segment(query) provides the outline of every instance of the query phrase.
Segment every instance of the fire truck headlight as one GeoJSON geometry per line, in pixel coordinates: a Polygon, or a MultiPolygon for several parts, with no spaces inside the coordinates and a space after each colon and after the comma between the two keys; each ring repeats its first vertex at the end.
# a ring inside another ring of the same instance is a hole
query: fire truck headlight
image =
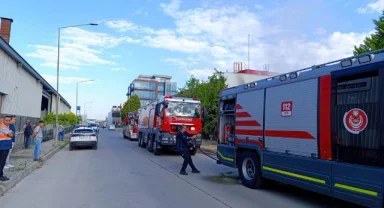
{"type": "Polygon", "coordinates": [[[194,131],[195,129],[195,127],[191,127],[191,130],[194,131]]]}

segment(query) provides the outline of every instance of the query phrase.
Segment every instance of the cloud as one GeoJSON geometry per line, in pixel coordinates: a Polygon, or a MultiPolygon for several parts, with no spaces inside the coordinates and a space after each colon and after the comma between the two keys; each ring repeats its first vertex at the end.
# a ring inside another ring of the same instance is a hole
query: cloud
{"type": "Polygon", "coordinates": [[[148,16],[148,12],[143,8],[141,8],[137,9],[136,11],[134,11],[133,15],[142,15],[146,17],[148,16]]]}
{"type": "MultiPolygon", "coordinates": [[[[247,7],[235,5],[226,6],[216,4],[190,9],[181,9],[181,0],[172,0],[168,3],[161,3],[160,6],[165,14],[173,19],[174,27],[156,29],[136,24],[127,20],[119,20],[106,22],[107,26],[121,32],[131,32],[141,37],[137,43],[144,46],[182,53],[178,58],[167,58],[161,61],[177,66],[181,69],[199,76],[209,76],[213,68],[223,71],[232,71],[234,61],[239,61],[247,63],[248,51],[248,34],[250,34],[250,68],[262,70],[264,64],[268,64],[271,71],[282,72],[298,69],[352,55],[353,46],[360,44],[369,33],[342,33],[337,31],[329,32],[322,28],[314,28],[316,36],[309,38],[303,31],[293,30],[289,28],[284,28],[285,25],[272,24],[264,20],[272,17],[269,13],[261,14],[252,13],[247,7]]],[[[273,17],[282,18],[286,16],[286,10],[290,8],[279,4],[277,9],[273,9],[273,17]]]]}
{"type": "Polygon", "coordinates": [[[260,10],[264,8],[262,7],[264,6],[257,4],[254,5],[255,8],[260,10]]]}
{"type": "Polygon", "coordinates": [[[125,71],[129,70],[123,67],[116,67],[118,68],[113,68],[110,70],[115,71],[125,71]]]}
{"type": "Polygon", "coordinates": [[[132,30],[134,30],[138,29],[137,25],[131,22],[124,20],[117,20],[113,21],[105,21],[106,26],[116,30],[120,32],[124,32],[132,30]]]}
{"type": "Polygon", "coordinates": [[[322,36],[326,34],[327,32],[324,28],[318,27],[320,28],[316,28],[315,33],[316,34],[322,36]]]}
{"type": "Polygon", "coordinates": [[[183,69],[187,69],[193,66],[194,65],[198,64],[198,61],[195,59],[191,57],[188,57],[184,59],[174,58],[167,58],[161,61],[163,62],[171,64],[183,69]]]}
{"type": "MultiPolygon", "coordinates": [[[[78,82],[83,81],[90,80],[90,78],[74,77],[70,77],[60,76],[59,79],[59,83],[62,84],[74,84],[78,82]]],[[[47,81],[52,84],[56,84],[57,82],[57,76],[55,75],[42,74],[42,75],[46,81],[47,79],[47,81]]],[[[89,84],[93,83],[93,81],[89,81],[87,82],[83,82],[89,84]]]]}
{"type": "Polygon", "coordinates": [[[212,75],[215,71],[212,69],[190,69],[192,70],[187,70],[190,75],[192,75],[197,78],[205,78],[212,75]]]}
{"type": "MultiPolygon", "coordinates": [[[[60,69],[79,69],[84,66],[103,65],[114,65],[115,63],[102,57],[104,49],[112,48],[123,43],[137,43],[140,41],[127,36],[121,37],[114,37],[105,33],[91,32],[78,28],[67,28],[62,31],[60,53],[60,69]]],[[[43,45],[28,45],[35,50],[27,54],[26,56],[36,58],[42,61],[41,66],[56,68],[57,58],[57,46],[43,45]]]]}
{"type": "Polygon", "coordinates": [[[372,3],[368,3],[365,7],[362,7],[358,8],[357,12],[363,14],[372,13],[376,12],[381,13],[381,12],[384,8],[384,0],[377,0],[377,1],[372,3]]]}

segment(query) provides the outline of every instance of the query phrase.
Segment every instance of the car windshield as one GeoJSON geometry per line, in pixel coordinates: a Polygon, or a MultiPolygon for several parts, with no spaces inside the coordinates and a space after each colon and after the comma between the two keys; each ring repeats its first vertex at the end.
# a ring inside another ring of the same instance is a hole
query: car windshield
{"type": "Polygon", "coordinates": [[[77,131],[76,129],[74,133],[78,134],[76,133],[85,134],[91,134],[95,132],[91,129],[78,129],[77,131]]]}
{"type": "Polygon", "coordinates": [[[184,117],[188,117],[199,118],[200,116],[200,104],[198,103],[192,103],[180,102],[176,102],[172,101],[174,102],[169,102],[168,107],[166,110],[166,116],[184,117]]]}

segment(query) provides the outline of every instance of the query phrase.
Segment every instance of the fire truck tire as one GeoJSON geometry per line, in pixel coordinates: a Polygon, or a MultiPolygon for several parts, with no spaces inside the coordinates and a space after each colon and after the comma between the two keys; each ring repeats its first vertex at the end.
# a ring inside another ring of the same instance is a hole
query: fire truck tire
{"type": "Polygon", "coordinates": [[[152,139],[148,139],[147,149],[149,152],[153,152],[153,140],[152,139]]]}
{"type": "Polygon", "coordinates": [[[190,155],[192,156],[196,154],[197,150],[197,148],[193,148],[195,149],[189,151],[190,155]]]}
{"type": "Polygon", "coordinates": [[[161,154],[161,149],[158,148],[158,142],[155,140],[154,139],[153,146],[153,151],[154,155],[156,155],[157,156],[161,154]]]}
{"type": "Polygon", "coordinates": [[[141,142],[141,146],[139,147],[143,148],[146,148],[146,144],[144,143],[144,139],[142,137],[141,142]]]}
{"type": "Polygon", "coordinates": [[[257,154],[251,151],[244,151],[246,152],[242,152],[240,156],[239,161],[238,169],[240,178],[243,185],[249,188],[253,189],[257,189],[262,188],[264,182],[263,179],[261,172],[261,165],[259,157],[257,154]]]}
{"type": "Polygon", "coordinates": [[[141,142],[141,134],[139,134],[138,137],[138,145],[140,148],[141,142]]]}

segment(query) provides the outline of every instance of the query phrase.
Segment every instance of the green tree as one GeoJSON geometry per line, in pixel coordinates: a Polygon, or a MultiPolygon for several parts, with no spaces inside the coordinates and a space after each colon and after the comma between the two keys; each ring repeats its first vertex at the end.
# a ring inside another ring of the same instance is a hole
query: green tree
{"type": "Polygon", "coordinates": [[[121,111],[121,117],[123,120],[126,116],[128,112],[132,112],[137,111],[140,107],[141,106],[140,101],[140,97],[139,99],[138,95],[133,95],[124,103],[122,108],[121,111]]]}
{"type": "Polygon", "coordinates": [[[356,55],[366,53],[370,51],[378,50],[384,48],[384,10],[383,10],[381,15],[377,20],[373,20],[375,27],[376,32],[372,34],[368,37],[366,37],[362,44],[361,44],[357,47],[358,46],[354,46],[354,52],[353,50],[354,55],[356,55]]]}
{"type": "Polygon", "coordinates": [[[129,105],[128,112],[133,112],[138,110],[141,106],[140,99],[138,95],[134,95],[130,97],[130,101],[129,105]]]}
{"type": "Polygon", "coordinates": [[[207,107],[208,117],[203,120],[203,124],[204,128],[203,133],[204,136],[215,135],[217,125],[218,113],[219,112],[218,105],[219,95],[221,90],[227,87],[225,77],[222,75],[224,74],[216,69],[213,75],[209,77],[207,81],[203,81],[199,80],[193,76],[188,80],[183,88],[179,89],[178,97],[184,97],[199,98],[201,102],[202,106],[207,107]]]}

